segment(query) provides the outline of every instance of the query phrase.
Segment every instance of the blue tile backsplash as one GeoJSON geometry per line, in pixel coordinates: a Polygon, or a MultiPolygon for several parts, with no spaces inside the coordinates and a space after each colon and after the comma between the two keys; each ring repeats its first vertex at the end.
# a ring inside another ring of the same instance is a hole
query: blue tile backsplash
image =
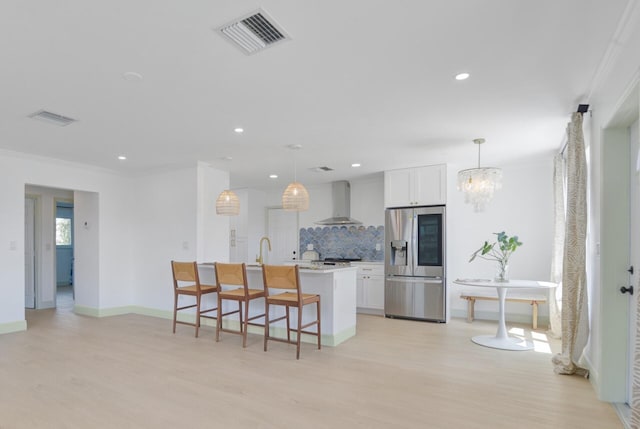
{"type": "Polygon", "coordinates": [[[384,226],[327,226],[327,227],[303,228],[300,229],[300,255],[307,250],[307,244],[313,244],[313,249],[319,253],[321,259],[330,258],[360,258],[364,261],[384,261],[384,226]],[[380,250],[376,250],[376,244],[379,244],[380,250]]]}

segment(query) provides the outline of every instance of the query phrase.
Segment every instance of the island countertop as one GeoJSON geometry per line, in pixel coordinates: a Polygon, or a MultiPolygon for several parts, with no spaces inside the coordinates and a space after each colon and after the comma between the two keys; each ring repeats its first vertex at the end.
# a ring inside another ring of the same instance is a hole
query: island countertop
{"type": "MultiPolygon", "coordinates": [[[[321,314],[322,332],[321,341],[323,345],[335,346],[356,334],[356,287],[357,267],[321,268],[310,268],[300,266],[300,276],[301,288],[304,293],[312,293],[319,294],[321,298],[321,314]]],[[[247,280],[250,288],[260,289],[264,288],[261,265],[251,264],[247,266],[247,280]]],[[[214,263],[198,263],[201,281],[206,284],[215,284],[214,263]]],[[[260,310],[264,311],[264,300],[257,300],[250,303],[250,313],[258,315],[260,310]]],[[[308,319],[312,319],[305,314],[316,310],[305,308],[303,314],[303,323],[308,319]]],[[[314,342],[315,338],[303,336],[302,341],[307,342],[314,342]]],[[[258,327],[250,327],[250,332],[261,334],[258,327]]],[[[277,334],[286,336],[285,328],[280,328],[282,332],[277,334]]]]}
{"type": "MultiPolygon", "coordinates": [[[[346,271],[357,271],[357,266],[344,267],[326,268],[323,267],[330,267],[330,265],[326,265],[321,267],[313,267],[300,265],[299,267],[301,275],[305,273],[318,274],[323,274],[346,271]]],[[[255,271],[261,271],[261,265],[257,264],[246,264],[246,268],[248,272],[255,271]]],[[[209,267],[213,268],[214,263],[200,263],[199,266],[202,267],[209,267]]]]}
{"type": "MultiPolygon", "coordinates": [[[[349,267],[325,268],[323,267],[327,267],[326,265],[321,268],[319,267],[312,267],[299,265],[300,274],[325,274],[338,272],[349,271],[356,271],[357,267],[353,266],[349,267]]],[[[261,266],[252,264],[247,266],[247,271],[261,271],[261,266]]]]}

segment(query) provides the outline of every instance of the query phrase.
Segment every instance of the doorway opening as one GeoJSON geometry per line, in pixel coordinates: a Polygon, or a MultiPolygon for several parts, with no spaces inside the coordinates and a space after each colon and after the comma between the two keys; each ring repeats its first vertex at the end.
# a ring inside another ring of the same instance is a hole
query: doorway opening
{"type": "Polygon", "coordinates": [[[55,222],[55,244],[56,250],[55,255],[56,265],[56,308],[59,310],[73,310],[74,302],[74,275],[73,271],[74,259],[74,210],[73,201],[59,200],[56,199],[55,222]]]}
{"type": "Polygon", "coordinates": [[[74,191],[33,185],[25,185],[25,307],[38,310],[58,307],[58,299],[65,309],[73,309],[73,298],[75,296],[74,263],[75,236],[73,230],[74,191]],[[58,297],[58,285],[62,294],[58,297]]]}

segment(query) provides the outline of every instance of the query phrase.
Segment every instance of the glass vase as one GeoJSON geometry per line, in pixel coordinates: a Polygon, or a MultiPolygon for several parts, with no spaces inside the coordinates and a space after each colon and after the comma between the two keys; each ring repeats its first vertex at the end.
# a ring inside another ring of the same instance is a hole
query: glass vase
{"type": "Polygon", "coordinates": [[[509,280],[509,267],[507,261],[499,261],[497,265],[496,270],[495,281],[498,282],[508,282],[509,280]]]}

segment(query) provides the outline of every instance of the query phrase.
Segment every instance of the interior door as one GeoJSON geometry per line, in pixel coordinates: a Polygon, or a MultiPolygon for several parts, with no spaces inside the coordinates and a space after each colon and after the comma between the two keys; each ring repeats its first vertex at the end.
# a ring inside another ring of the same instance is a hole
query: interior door
{"type": "Polygon", "coordinates": [[[263,246],[263,257],[264,263],[275,264],[281,264],[294,258],[297,260],[300,259],[299,251],[298,212],[288,211],[281,208],[268,208],[268,236],[271,242],[271,252],[268,252],[266,242],[263,246]]]}
{"type": "Polygon", "coordinates": [[[629,258],[630,264],[633,269],[629,268],[630,272],[629,279],[629,285],[634,286],[634,293],[629,300],[629,337],[627,378],[627,403],[631,405],[632,395],[633,366],[636,334],[636,323],[638,299],[638,295],[640,295],[640,223],[634,220],[639,219],[640,213],[640,145],[638,135],[638,130],[639,124],[637,120],[629,129],[630,141],[630,191],[629,195],[630,201],[630,223],[629,227],[630,233],[630,253],[629,258]]]}
{"type": "Polygon", "coordinates": [[[35,308],[35,223],[35,198],[26,197],[25,200],[25,256],[25,307],[31,309],[35,308]]]}

